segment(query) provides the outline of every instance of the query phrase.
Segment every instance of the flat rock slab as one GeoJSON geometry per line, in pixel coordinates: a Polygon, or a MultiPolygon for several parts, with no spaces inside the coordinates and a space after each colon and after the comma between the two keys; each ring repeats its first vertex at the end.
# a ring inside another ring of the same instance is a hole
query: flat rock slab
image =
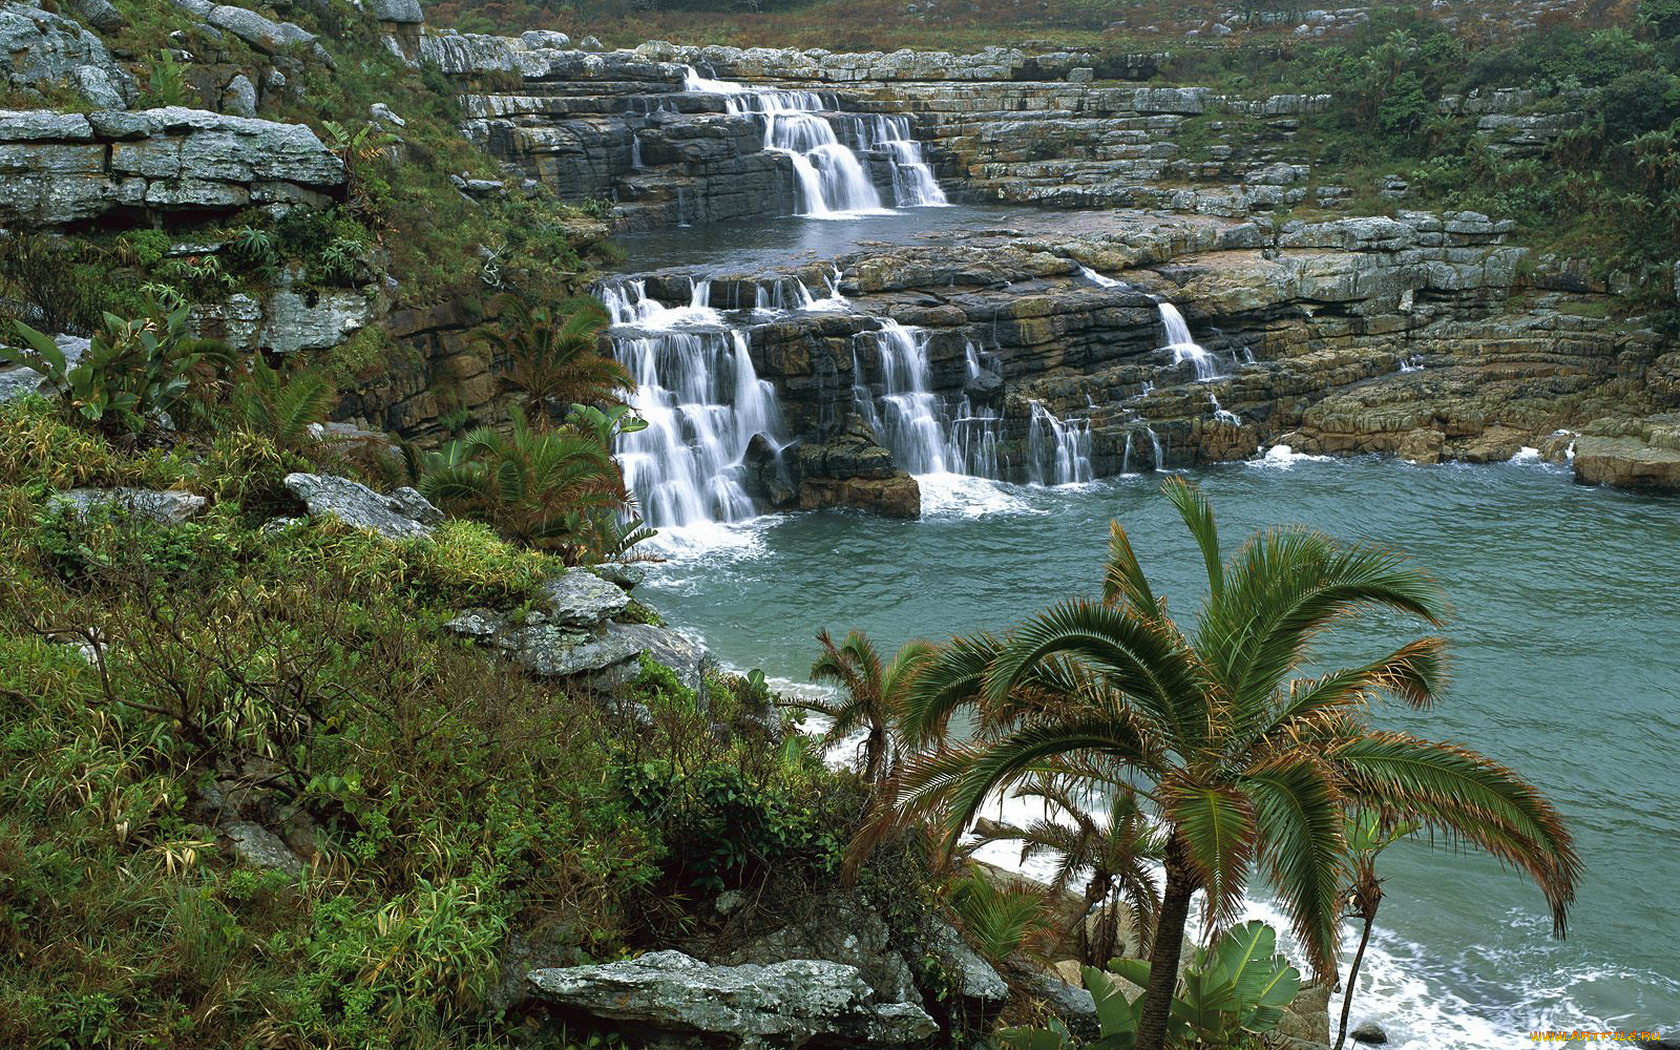
{"type": "Polygon", "coordinates": [[[1680,451],[1650,444],[1633,437],[1582,436],[1577,442],[1573,465],[1576,480],[1585,484],[1600,484],[1629,490],[1680,493],[1680,451]]]}
{"type": "Polygon", "coordinates": [[[285,487],[306,504],[312,517],[332,517],[352,526],[371,530],[392,540],[428,538],[432,531],[431,523],[442,521],[442,513],[412,489],[400,489],[390,495],[384,495],[356,482],[337,476],[294,472],[284,478],[285,487]]]}
{"type": "Polygon", "coordinates": [[[202,511],[208,501],[203,497],[179,491],[118,487],[114,488],[81,488],[68,490],[54,496],[53,503],[76,515],[78,520],[85,520],[96,510],[112,510],[132,517],[166,525],[181,524],[202,511]]]}
{"type": "Polygon", "coordinates": [[[540,590],[540,604],[555,623],[574,626],[593,626],[621,613],[628,607],[630,597],[622,588],[585,570],[573,569],[544,583],[540,590]]]}
{"type": "Polygon", "coordinates": [[[532,971],[526,980],[534,997],[575,1009],[604,1020],[635,1022],[660,1031],[702,1036],[741,1050],[768,1048],[795,1050],[811,1041],[840,1039],[881,1046],[900,1046],[931,1037],[938,1028],[926,1011],[908,1002],[877,1004],[874,992],[855,967],[830,961],[796,960],[767,965],[712,966],[677,951],[663,951],[622,962],[532,971]]]}

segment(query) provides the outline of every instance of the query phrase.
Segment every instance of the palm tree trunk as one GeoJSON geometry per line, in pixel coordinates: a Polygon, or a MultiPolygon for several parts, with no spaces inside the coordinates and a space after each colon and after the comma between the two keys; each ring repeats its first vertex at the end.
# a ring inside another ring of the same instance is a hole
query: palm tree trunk
{"type": "Polygon", "coordinates": [[[1166,868],[1166,884],[1151,951],[1149,983],[1144,992],[1143,1006],[1139,1020],[1136,1050],[1163,1050],[1165,1042],[1189,907],[1195,888],[1193,878],[1169,859],[1166,868]]]}
{"type": "Polygon", "coordinates": [[[1352,999],[1354,994],[1357,978],[1372,929],[1374,915],[1367,915],[1364,919],[1364,926],[1360,942],[1351,964],[1340,1017],[1339,1028],[1334,1050],[1342,1050],[1346,1037],[1352,999]]]}

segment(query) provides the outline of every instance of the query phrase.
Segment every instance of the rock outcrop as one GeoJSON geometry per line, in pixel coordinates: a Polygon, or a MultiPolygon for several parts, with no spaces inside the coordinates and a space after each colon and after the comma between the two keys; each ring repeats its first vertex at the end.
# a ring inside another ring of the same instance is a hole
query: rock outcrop
{"type": "Polygon", "coordinates": [[[337,476],[307,473],[291,473],[284,478],[285,487],[307,506],[311,516],[331,518],[353,527],[372,531],[388,539],[399,540],[423,539],[431,535],[434,526],[443,521],[445,515],[412,488],[400,488],[385,496],[357,482],[337,476]]]}
{"type": "Polygon", "coordinates": [[[217,215],[255,204],[324,205],[343,193],[345,174],[342,162],[309,128],[177,107],[128,112],[97,110],[88,114],[41,111],[0,111],[0,222],[24,221],[37,226],[64,226],[115,216],[132,220],[181,214],[217,215]]]}
{"type": "Polygon", "coordinates": [[[118,487],[114,488],[76,488],[57,494],[50,505],[83,521],[96,511],[119,514],[164,525],[182,524],[198,514],[207,506],[207,498],[181,491],[118,487]]]}
{"type": "Polygon", "coordinates": [[[133,103],[137,93],[132,75],[116,62],[99,37],[68,18],[20,2],[0,3],[0,87],[47,97],[69,90],[78,93],[95,107],[121,109],[133,103]]]}
{"type": "Polygon", "coordinates": [[[678,952],[664,950],[623,962],[531,971],[527,980],[534,997],[603,1021],[640,1025],[658,1032],[704,1039],[717,1045],[752,1050],[771,1047],[792,1050],[813,1042],[893,1047],[912,1044],[936,1034],[936,1024],[921,1007],[908,1002],[882,1003],[855,967],[820,960],[796,960],[768,965],[712,966],[678,952]]]}

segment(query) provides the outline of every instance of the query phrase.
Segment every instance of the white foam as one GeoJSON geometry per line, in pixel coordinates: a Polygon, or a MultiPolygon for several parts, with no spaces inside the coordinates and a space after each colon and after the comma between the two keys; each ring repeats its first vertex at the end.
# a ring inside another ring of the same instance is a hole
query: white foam
{"type": "Polygon", "coordinates": [[[1333,457],[1325,455],[1316,455],[1294,452],[1291,446],[1284,444],[1279,444],[1265,450],[1260,458],[1248,461],[1250,465],[1262,468],[1287,470],[1293,468],[1296,464],[1306,462],[1330,462],[1333,457]]]}
{"type": "Polygon", "coordinates": [[[1512,464],[1534,464],[1542,462],[1541,454],[1537,448],[1528,446],[1523,446],[1507,461],[1512,464]]]}
{"type": "Polygon", "coordinates": [[[750,90],[744,84],[705,77],[701,76],[692,66],[685,66],[685,76],[684,91],[711,94],[736,94],[750,90]]]}
{"type": "Polygon", "coordinates": [[[940,517],[972,518],[1005,513],[1035,512],[1032,506],[1013,487],[1003,483],[973,476],[950,473],[928,473],[915,476],[921,490],[923,517],[940,517]]]}

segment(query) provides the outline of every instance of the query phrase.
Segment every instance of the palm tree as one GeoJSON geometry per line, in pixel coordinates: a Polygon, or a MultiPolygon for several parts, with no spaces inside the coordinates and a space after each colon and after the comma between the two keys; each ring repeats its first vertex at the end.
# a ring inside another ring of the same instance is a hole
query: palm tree
{"type": "Polygon", "coordinates": [[[1385,608],[1440,625],[1445,603],[1430,578],[1392,553],[1363,544],[1343,544],[1301,527],[1258,532],[1228,561],[1223,560],[1211,507],[1199,492],[1175,477],[1164,488],[1200,548],[1210,591],[1188,635],[1168,617],[1166,601],[1153,592],[1123,529],[1113,524],[1102,602],[1068,601],[1041,612],[1006,634],[952,639],[943,648],[913,689],[903,728],[908,738],[936,744],[907,765],[898,793],[901,808],[937,814],[949,848],[992,794],[1048,770],[1080,766],[1096,781],[1117,767],[1170,833],[1164,852],[1165,883],[1138,1028],[1139,1050],[1161,1050],[1192,897],[1203,891],[1209,932],[1235,917],[1253,866],[1266,874],[1318,974],[1332,973],[1346,856],[1345,813],[1352,808],[1387,811],[1525,870],[1544,891],[1560,936],[1581,865],[1559,813],[1514,772],[1468,749],[1369,726],[1368,705],[1384,694],[1427,710],[1444,686],[1444,642],[1441,637],[1423,637],[1366,663],[1298,677],[1315,639],[1366,609],[1385,608]],[[958,710],[972,711],[976,735],[964,744],[948,740],[948,722],[958,710]]]}
{"type": "Polygon", "coordinates": [[[1412,821],[1394,822],[1377,813],[1359,812],[1352,815],[1345,830],[1348,846],[1353,862],[1352,879],[1347,901],[1349,913],[1363,921],[1360,941],[1349,970],[1334,1050],[1341,1050],[1345,1042],[1352,998],[1375,918],[1383,897],[1380,879],[1376,877],[1375,866],[1378,855],[1387,847],[1418,830],[1419,825],[1412,821]]]}
{"type": "Polygon", "coordinates": [[[1159,863],[1166,838],[1151,827],[1134,791],[1124,788],[1107,790],[1110,800],[1101,820],[1087,808],[1076,776],[1045,774],[1035,777],[1014,792],[1016,798],[1039,799],[1044,805],[1044,816],[1023,828],[984,820],[977,825],[978,842],[1014,841],[1021,844],[1021,863],[1048,852],[1058,858],[1050,890],[1057,895],[1066,893],[1080,875],[1086,873],[1081,910],[1077,918],[1077,938],[1083,964],[1102,966],[1117,953],[1120,915],[1127,915],[1140,938],[1148,941],[1161,898],[1150,864],[1159,863]],[[1088,917],[1097,913],[1094,935],[1088,917]]]}
{"type": "Polygon", "coordinates": [[[604,308],[592,298],[573,298],[556,306],[532,305],[518,296],[500,296],[501,321],[483,337],[490,351],[508,362],[508,371],[500,378],[504,388],[516,394],[521,409],[541,427],[549,424],[551,407],[619,401],[622,392],[635,390],[634,379],[621,363],[599,353],[600,335],[609,320],[604,308]]]}
{"type": "Polygon", "coordinates": [[[838,685],[843,691],[836,697],[801,700],[795,705],[830,718],[831,725],[815,744],[819,750],[828,750],[861,728],[866,734],[860,747],[862,779],[874,786],[897,771],[902,745],[897,727],[907,690],[933,653],[932,645],[921,640],[908,642],[887,662],[883,661],[872,641],[861,631],[851,630],[837,647],[826,628],[816,637],[824,650],[810,670],[813,680],[838,685]]]}

